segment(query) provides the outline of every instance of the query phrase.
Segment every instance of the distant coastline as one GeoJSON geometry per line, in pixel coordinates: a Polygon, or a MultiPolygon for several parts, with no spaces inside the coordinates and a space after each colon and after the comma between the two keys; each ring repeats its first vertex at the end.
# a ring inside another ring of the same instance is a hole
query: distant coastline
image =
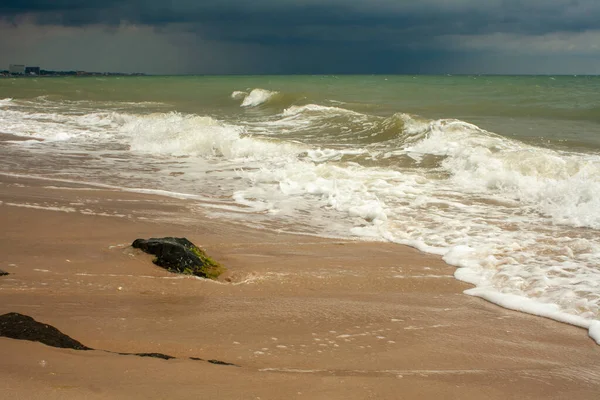
{"type": "Polygon", "coordinates": [[[138,72],[131,73],[113,72],[99,72],[77,71],[64,71],[44,70],[40,70],[39,73],[12,73],[8,70],[0,70],[0,77],[5,78],[27,78],[50,77],[66,77],[70,76],[89,77],[91,76],[95,77],[122,76],[147,76],[147,74],[138,72]]]}

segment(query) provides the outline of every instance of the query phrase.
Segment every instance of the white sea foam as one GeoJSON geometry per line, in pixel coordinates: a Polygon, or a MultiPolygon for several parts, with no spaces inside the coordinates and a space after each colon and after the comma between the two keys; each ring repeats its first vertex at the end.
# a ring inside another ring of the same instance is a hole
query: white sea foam
{"type": "Polygon", "coordinates": [[[243,135],[244,129],[240,126],[225,124],[210,117],[204,117],[193,115],[185,115],[173,112],[165,114],[156,114],[140,117],[131,117],[119,128],[119,132],[130,137],[131,150],[139,152],[180,156],[222,157],[228,159],[248,158],[261,160],[265,158],[297,155],[302,147],[292,144],[276,143],[243,135]]]}
{"type": "Polygon", "coordinates": [[[600,345],[600,321],[596,320],[592,321],[591,321],[589,329],[589,336],[596,341],[596,343],[600,345]]]}
{"type": "MultiPolygon", "coordinates": [[[[479,287],[467,290],[464,293],[474,296],[480,297],[505,308],[540,316],[588,329],[589,335],[600,345],[600,337],[597,331],[600,321],[586,318],[561,311],[560,307],[556,304],[552,303],[544,303],[522,296],[498,292],[495,288],[479,287]]],[[[461,268],[457,272],[456,277],[460,280],[461,272],[461,268]]]]}
{"type": "Polygon", "coordinates": [[[443,165],[452,175],[452,181],[466,190],[483,194],[492,194],[497,198],[519,201],[552,218],[555,223],[600,229],[600,156],[564,153],[523,144],[484,131],[473,125],[458,120],[440,120],[433,122],[426,127],[427,137],[406,150],[413,153],[443,155],[447,157],[443,165]]]}
{"type": "Polygon", "coordinates": [[[266,89],[255,88],[246,96],[241,104],[241,107],[254,107],[258,106],[267,102],[274,96],[279,93],[275,91],[264,90],[266,89]]]}
{"type": "Polygon", "coordinates": [[[284,110],[281,115],[285,117],[293,116],[301,114],[313,113],[314,114],[319,113],[323,114],[338,115],[365,115],[347,109],[336,107],[327,106],[323,106],[315,104],[307,104],[309,105],[297,106],[292,106],[284,110]]]}
{"type": "Polygon", "coordinates": [[[235,91],[231,94],[231,98],[237,100],[241,100],[245,98],[248,94],[247,92],[239,91],[235,91]]]}
{"type": "Polygon", "coordinates": [[[13,103],[13,99],[11,98],[3,98],[5,99],[0,99],[0,107],[8,106],[12,104],[13,103]]]}
{"type": "Polygon", "coordinates": [[[2,109],[0,112],[0,123],[3,132],[17,135],[50,141],[63,141],[78,138],[89,138],[105,134],[108,128],[115,127],[119,118],[119,114],[110,112],[103,112],[80,115],[65,114],[54,112],[29,112],[10,109],[2,109]]]}

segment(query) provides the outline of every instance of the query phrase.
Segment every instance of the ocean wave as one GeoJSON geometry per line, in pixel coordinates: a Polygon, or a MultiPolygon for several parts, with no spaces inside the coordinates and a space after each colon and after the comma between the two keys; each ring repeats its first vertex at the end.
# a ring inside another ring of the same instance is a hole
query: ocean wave
{"type": "Polygon", "coordinates": [[[42,139],[49,142],[56,141],[65,141],[75,139],[93,138],[103,134],[112,127],[116,127],[119,114],[112,112],[94,112],[86,114],[77,114],[75,115],[49,111],[43,112],[33,112],[21,111],[14,109],[3,109],[0,113],[0,120],[3,132],[25,137],[29,137],[37,139],[42,139]]]}
{"type": "MultiPolygon", "coordinates": [[[[275,91],[271,91],[257,88],[252,90],[251,92],[244,97],[240,107],[256,107],[266,103],[277,95],[279,92],[275,91]]],[[[241,98],[242,92],[234,92],[231,97],[235,94],[241,98]]]]}
{"type": "Polygon", "coordinates": [[[220,157],[228,159],[246,158],[261,159],[291,155],[295,155],[302,150],[298,145],[287,143],[276,143],[266,140],[261,140],[244,135],[244,127],[223,123],[211,117],[171,112],[154,114],[143,116],[129,116],[125,118],[118,132],[129,137],[131,150],[136,152],[180,156],[220,157]]]}
{"type": "Polygon", "coordinates": [[[301,106],[292,106],[284,110],[281,114],[283,117],[287,117],[301,115],[314,114],[327,116],[348,115],[358,116],[359,115],[363,116],[364,115],[354,111],[339,107],[325,106],[314,104],[309,104],[301,106]]]}
{"type": "Polygon", "coordinates": [[[428,121],[403,113],[398,113],[386,118],[362,113],[341,107],[312,104],[294,105],[284,109],[276,118],[250,123],[251,126],[264,128],[259,131],[266,134],[297,133],[303,140],[312,135],[322,139],[332,138],[332,143],[348,142],[363,144],[373,144],[394,141],[393,146],[398,147],[425,135],[428,121]]]}
{"type": "MultiPolygon", "coordinates": [[[[315,137],[320,141],[332,138],[332,145],[338,145],[348,142],[363,145],[361,151],[350,154],[368,154],[371,160],[380,160],[369,165],[392,166],[394,157],[408,157],[416,161],[416,166],[426,166],[424,160],[434,156],[436,161],[428,166],[437,168],[447,176],[454,185],[467,193],[518,203],[530,210],[551,218],[554,223],[577,227],[600,228],[600,155],[559,151],[531,145],[495,134],[470,123],[456,119],[429,120],[404,113],[397,113],[389,117],[371,116],[343,108],[309,104],[289,107],[280,114],[280,118],[263,124],[275,132],[293,133],[300,138],[315,137]]],[[[327,158],[331,160],[340,160],[339,154],[327,158]]]]}
{"type": "Polygon", "coordinates": [[[393,148],[397,148],[404,147],[424,137],[427,133],[428,121],[406,113],[397,113],[389,117],[378,120],[364,136],[361,140],[364,142],[389,146],[383,150],[393,148]]]}
{"type": "Polygon", "coordinates": [[[233,91],[230,97],[235,100],[243,100],[239,106],[250,110],[255,109],[263,110],[265,109],[276,110],[281,110],[304,101],[306,100],[305,96],[299,93],[289,92],[283,92],[258,88],[253,88],[255,89],[244,91],[233,91]]]}
{"type": "Polygon", "coordinates": [[[12,104],[13,103],[13,99],[11,98],[3,98],[5,99],[0,99],[0,107],[8,106],[12,104]]]}
{"type": "Polygon", "coordinates": [[[235,91],[231,94],[231,98],[237,100],[243,100],[247,95],[248,97],[248,93],[243,91],[235,91]]]}
{"type": "Polygon", "coordinates": [[[466,191],[518,202],[552,218],[554,223],[579,227],[600,228],[600,156],[591,154],[564,152],[533,146],[488,132],[474,125],[458,120],[434,120],[414,131],[423,137],[418,141],[407,145],[403,150],[415,154],[431,154],[445,157],[442,166],[451,176],[452,182],[466,191]]]}
{"type": "Polygon", "coordinates": [[[282,112],[271,117],[246,123],[250,131],[267,135],[296,137],[302,141],[308,141],[312,136],[323,143],[327,143],[327,138],[331,138],[334,142],[353,141],[362,133],[369,130],[377,120],[371,116],[343,108],[313,104],[287,106],[282,112]]]}

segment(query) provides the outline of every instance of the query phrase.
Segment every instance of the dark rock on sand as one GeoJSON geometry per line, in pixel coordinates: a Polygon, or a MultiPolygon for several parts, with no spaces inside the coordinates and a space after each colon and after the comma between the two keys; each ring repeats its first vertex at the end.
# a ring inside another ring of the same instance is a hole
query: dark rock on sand
{"type": "Polygon", "coordinates": [[[209,363],[217,365],[232,366],[238,366],[238,365],[231,363],[226,362],[218,360],[210,359],[212,360],[208,360],[209,363]]]}
{"type": "Polygon", "coordinates": [[[132,355],[142,357],[146,357],[157,358],[161,359],[166,360],[174,359],[175,357],[161,353],[124,353],[120,352],[119,355],[132,355]]]}
{"type": "Polygon", "coordinates": [[[41,323],[28,316],[17,313],[8,313],[0,316],[0,337],[6,337],[16,339],[34,341],[42,343],[49,346],[61,348],[68,348],[78,350],[93,350],[59,331],[59,330],[50,325],[41,323]]]}
{"type": "Polygon", "coordinates": [[[9,274],[9,273],[2,270],[0,270],[0,276],[10,275],[9,274]]]}
{"type": "Polygon", "coordinates": [[[213,359],[207,360],[202,359],[197,357],[189,357],[189,359],[199,361],[206,361],[209,363],[217,365],[230,366],[234,366],[239,367],[239,365],[231,363],[213,359]]]}
{"type": "Polygon", "coordinates": [[[194,275],[202,278],[215,279],[226,270],[225,268],[211,258],[201,249],[185,238],[165,237],[163,238],[137,239],[132,243],[132,247],[138,248],[147,253],[155,255],[154,263],[172,272],[194,275]]]}
{"type": "MultiPolygon", "coordinates": [[[[28,316],[21,314],[12,312],[6,314],[0,315],[0,337],[4,337],[21,340],[26,340],[39,342],[52,347],[65,348],[77,350],[94,350],[69,337],[50,325],[41,323],[28,316]]],[[[131,355],[141,357],[148,357],[157,358],[165,360],[175,359],[175,357],[161,353],[135,353],[115,352],[104,350],[109,353],[121,355],[131,355]]],[[[237,365],[217,360],[208,360],[207,362],[213,364],[231,366],[237,366],[237,365]]],[[[196,357],[189,357],[191,360],[204,361],[206,360],[196,357]]]]}

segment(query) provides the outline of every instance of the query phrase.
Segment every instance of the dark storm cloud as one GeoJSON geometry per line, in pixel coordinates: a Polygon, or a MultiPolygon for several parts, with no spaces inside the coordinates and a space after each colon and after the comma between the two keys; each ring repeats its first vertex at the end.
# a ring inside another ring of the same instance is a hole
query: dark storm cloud
{"type": "Polygon", "coordinates": [[[600,28],[600,3],[596,0],[457,0],[453,1],[439,0],[406,1],[390,0],[335,0],[325,1],[257,0],[253,1],[239,0],[207,1],[181,0],[164,1],[156,0],[106,0],[102,1],[68,0],[3,0],[0,6],[0,15],[12,20],[20,16],[30,15],[39,23],[57,24],[69,26],[96,24],[114,25],[124,22],[154,26],[164,26],[170,24],[189,24],[205,28],[214,33],[227,30],[241,30],[245,27],[262,28],[267,36],[276,27],[280,36],[289,32],[294,35],[300,28],[314,26],[358,28],[365,26],[398,29],[404,32],[422,35],[467,34],[506,32],[540,34],[557,31],[580,31],[600,28]]]}
{"type": "MultiPolygon", "coordinates": [[[[203,54],[198,47],[209,48],[211,57],[239,65],[239,72],[318,72],[337,71],[363,73],[376,72],[414,72],[457,71],[463,65],[473,69],[475,61],[493,66],[503,64],[499,51],[510,55],[521,54],[526,58],[537,52],[559,56],[570,54],[599,58],[600,28],[600,0],[412,0],[227,0],[213,1],[191,0],[105,0],[101,1],[67,0],[1,0],[0,5],[0,19],[16,27],[26,23],[42,27],[121,30],[125,26],[136,26],[151,29],[155,42],[159,37],[179,48],[191,65],[201,65],[203,54]],[[481,57],[485,53],[493,53],[495,57],[481,57]]],[[[202,72],[201,66],[188,72],[202,72]]],[[[537,64],[537,60],[532,59],[526,62],[537,64]]],[[[121,59],[127,61],[127,53],[121,59]]]]}

